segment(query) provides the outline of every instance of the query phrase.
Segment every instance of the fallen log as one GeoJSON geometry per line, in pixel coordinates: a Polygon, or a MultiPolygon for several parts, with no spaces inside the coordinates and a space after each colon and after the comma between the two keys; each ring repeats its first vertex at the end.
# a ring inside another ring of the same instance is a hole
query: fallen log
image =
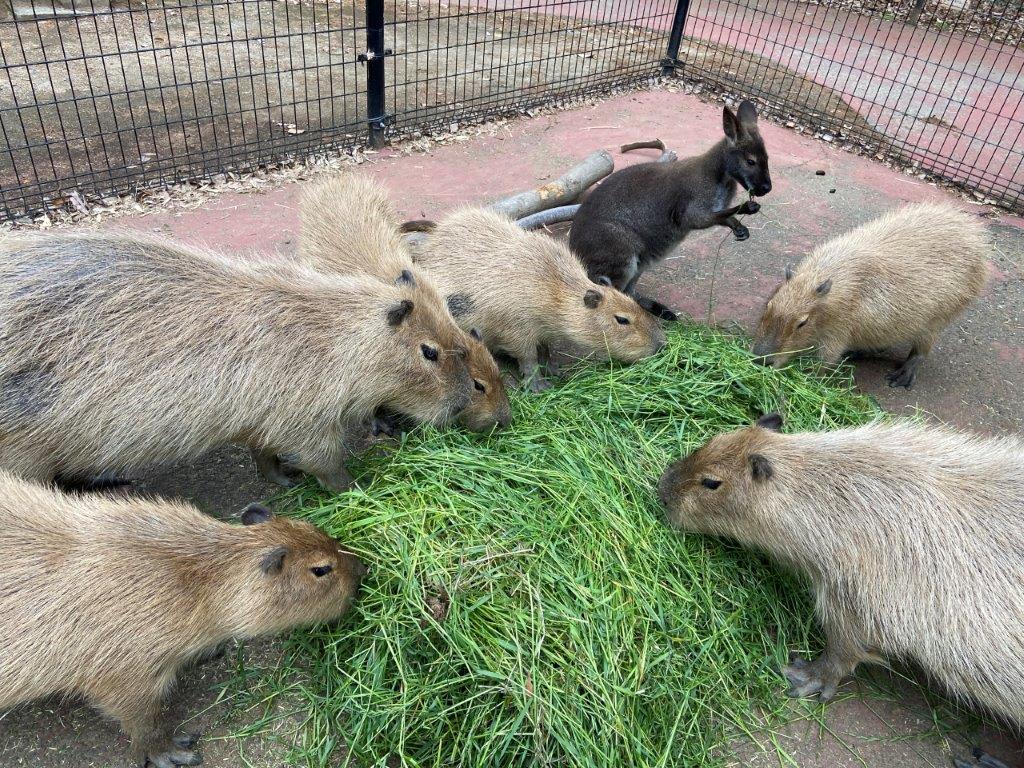
{"type": "Polygon", "coordinates": [[[538,229],[551,224],[567,221],[571,221],[581,206],[578,204],[574,204],[549,209],[538,212],[517,220],[517,224],[522,228],[526,230],[538,229]]]}
{"type": "Polygon", "coordinates": [[[557,179],[528,191],[521,192],[493,203],[488,207],[497,212],[518,220],[540,211],[573,203],[583,191],[610,174],[614,169],[614,163],[610,154],[604,150],[599,150],[590,154],[582,161],[557,179]]]}

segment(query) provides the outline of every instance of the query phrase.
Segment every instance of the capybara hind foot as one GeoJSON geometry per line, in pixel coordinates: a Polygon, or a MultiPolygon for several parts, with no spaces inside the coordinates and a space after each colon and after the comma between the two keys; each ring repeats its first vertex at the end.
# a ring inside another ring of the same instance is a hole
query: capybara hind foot
{"type": "Polygon", "coordinates": [[[139,764],[144,768],[148,765],[158,768],[177,768],[181,766],[197,766],[203,762],[201,755],[194,749],[201,735],[197,734],[184,734],[173,738],[167,743],[152,747],[146,751],[145,759],[139,764]]]}
{"type": "Polygon", "coordinates": [[[297,483],[286,471],[279,456],[272,451],[250,449],[250,453],[256,466],[258,473],[266,480],[286,488],[294,487],[297,483]]]}
{"type": "Polygon", "coordinates": [[[649,313],[663,320],[671,322],[679,320],[677,314],[662,303],[650,298],[637,295],[633,297],[641,307],[649,313]]]}
{"type": "Polygon", "coordinates": [[[791,685],[786,694],[793,698],[804,698],[817,695],[820,701],[827,702],[835,696],[843,675],[825,654],[810,662],[798,656],[791,657],[790,664],[783,667],[782,672],[791,685]]]}

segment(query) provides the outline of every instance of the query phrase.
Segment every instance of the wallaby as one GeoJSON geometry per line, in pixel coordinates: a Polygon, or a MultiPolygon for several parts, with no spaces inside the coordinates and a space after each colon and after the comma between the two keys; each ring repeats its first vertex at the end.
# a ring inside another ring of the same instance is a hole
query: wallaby
{"type": "MultiPolygon", "coordinates": [[[[752,200],[730,207],[739,184],[752,195],[763,196],[772,190],[766,149],[758,130],[756,108],[750,101],[743,101],[735,114],[726,106],[723,110],[724,138],[704,154],[672,162],[654,162],[635,165],[613,173],[585,199],[575,217],[570,236],[570,247],[585,265],[592,281],[606,276],[615,287],[631,295],[645,269],[666,257],[692,230],[720,226],[729,227],[739,241],[749,238],[749,232],[735,216],[756,213],[761,207],[752,200]]],[[[670,320],[675,316],[658,303],[637,297],[643,307],[670,320]]]]}

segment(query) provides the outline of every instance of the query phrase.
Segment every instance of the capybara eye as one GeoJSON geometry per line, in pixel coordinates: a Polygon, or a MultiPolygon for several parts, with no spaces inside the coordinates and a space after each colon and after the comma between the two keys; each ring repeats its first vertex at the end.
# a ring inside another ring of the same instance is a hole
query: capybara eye
{"type": "Polygon", "coordinates": [[[615,319],[618,324],[623,325],[629,325],[630,323],[629,318],[618,315],[614,315],[615,319]]]}
{"type": "Polygon", "coordinates": [[[722,485],[722,481],[717,479],[709,478],[703,478],[701,482],[702,486],[711,490],[715,490],[722,485]]]}
{"type": "Polygon", "coordinates": [[[473,380],[474,388],[481,393],[486,393],[486,386],[481,382],[475,379],[473,380]]]}
{"type": "Polygon", "coordinates": [[[311,568],[310,570],[315,576],[319,578],[327,575],[332,572],[334,566],[328,565],[321,566],[316,566],[311,568]]]}
{"type": "Polygon", "coordinates": [[[800,321],[796,327],[798,329],[803,327],[807,324],[808,320],[804,319],[804,320],[800,321]]]}
{"type": "Polygon", "coordinates": [[[437,349],[426,344],[421,344],[421,350],[423,355],[427,360],[432,361],[438,361],[438,351],[437,349]]]}

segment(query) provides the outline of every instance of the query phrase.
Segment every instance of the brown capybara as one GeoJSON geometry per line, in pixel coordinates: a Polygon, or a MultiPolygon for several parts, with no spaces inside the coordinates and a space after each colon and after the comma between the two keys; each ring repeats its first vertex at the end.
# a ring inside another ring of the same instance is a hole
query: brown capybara
{"type": "Polygon", "coordinates": [[[1016,727],[1024,725],[1024,497],[1024,442],[1014,437],[988,438],[904,423],[872,425],[830,432],[781,434],[781,417],[773,415],[760,418],[756,426],[717,436],[705,446],[671,465],[660,480],[659,494],[671,523],[681,529],[731,538],[809,576],[827,643],[825,653],[812,663],[796,659],[783,671],[792,685],[790,695],[832,698],[839,684],[860,662],[910,659],[956,695],[972,699],[1016,727]]]}
{"type": "Polygon", "coordinates": [[[12,236],[0,242],[0,467],[38,481],[123,471],[154,463],[193,459],[222,444],[236,442],[252,447],[260,469],[272,480],[289,482],[274,457],[285,452],[297,457],[297,466],[333,490],[348,486],[346,437],[352,427],[364,425],[379,406],[424,422],[446,423],[467,406],[473,386],[464,361],[466,351],[447,316],[413,302],[411,290],[367,277],[325,275],[301,265],[238,260],[157,239],[128,234],[36,234],[12,236]]]}
{"type": "Polygon", "coordinates": [[[813,349],[826,363],[836,364],[848,350],[866,351],[910,344],[912,348],[906,361],[888,377],[890,386],[911,387],[917,368],[939,335],[983,290],[986,279],[987,232],[979,219],[949,204],[922,203],[904,206],[819,246],[794,269],[786,269],[786,279],[770,294],[757,329],[753,352],[768,364],[781,368],[796,352],[813,349]]]}
{"type": "MultiPolygon", "coordinates": [[[[389,282],[399,280],[414,290],[416,303],[431,303],[438,314],[448,314],[443,300],[426,274],[415,266],[399,232],[397,216],[385,189],[372,179],[354,174],[342,174],[307,188],[302,197],[300,206],[301,224],[298,253],[300,259],[313,268],[338,274],[368,274],[389,282]]],[[[473,379],[474,388],[470,402],[459,416],[459,421],[470,429],[481,431],[507,426],[510,421],[510,406],[498,366],[477,333],[464,331],[452,321],[454,332],[462,337],[462,344],[467,350],[466,364],[473,379]]]]}
{"type": "Polygon", "coordinates": [[[513,220],[487,209],[469,208],[455,212],[440,221],[414,253],[415,262],[426,270],[444,295],[453,316],[463,328],[476,328],[491,352],[504,352],[516,358],[522,374],[536,390],[550,386],[538,370],[538,350],[545,347],[564,346],[579,356],[633,362],[657,353],[665,344],[665,335],[659,323],[631,298],[606,284],[591,283],[583,266],[564,244],[538,232],[523,231],[513,220]]]}
{"type": "Polygon", "coordinates": [[[0,710],[54,694],[78,695],[118,722],[131,738],[134,765],[165,768],[202,762],[192,748],[194,739],[175,739],[158,723],[161,705],[181,668],[232,638],[245,639],[339,618],[352,602],[365,569],[354,556],[341,550],[336,542],[308,523],[280,518],[256,504],[243,511],[241,526],[217,521],[185,503],[62,493],[0,472],[0,710]]]}

